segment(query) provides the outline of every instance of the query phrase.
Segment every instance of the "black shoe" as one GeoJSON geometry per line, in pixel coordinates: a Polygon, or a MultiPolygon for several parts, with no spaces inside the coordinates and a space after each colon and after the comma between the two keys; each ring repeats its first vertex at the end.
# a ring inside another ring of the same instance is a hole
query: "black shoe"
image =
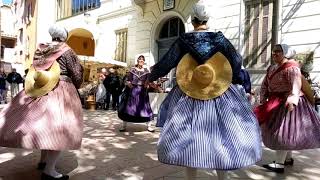
{"type": "Polygon", "coordinates": [[[46,166],[46,163],[44,162],[39,162],[38,165],[37,169],[40,170],[44,170],[46,166]]]}
{"type": "Polygon", "coordinates": [[[156,131],[152,128],[150,127],[149,127],[148,126],[147,131],[152,133],[156,131]]]}
{"type": "MultiPolygon", "coordinates": [[[[284,173],[284,168],[280,168],[279,166],[279,168],[273,167],[270,166],[270,164],[266,164],[264,165],[263,166],[263,167],[271,171],[278,173],[284,173]]],[[[275,163],[273,164],[277,164],[279,163],[275,163]]],[[[278,165],[282,165],[284,164],[280,164],[278,165]]]]}
{"type": "Polygon", "coordinates": [[[53,177],[44,173],[42,173],[41,176],[41,180],[68,180],[69,178],[69,176],[67,175],[63,175],[62,177],[58,178],[53,177]]]}
{"type": "Polygon", "coordinates": [[[286,159],[284,163],[285,166],[292,166],[294,163],[294,159],[292,158],[288,159],[286,159]]]}

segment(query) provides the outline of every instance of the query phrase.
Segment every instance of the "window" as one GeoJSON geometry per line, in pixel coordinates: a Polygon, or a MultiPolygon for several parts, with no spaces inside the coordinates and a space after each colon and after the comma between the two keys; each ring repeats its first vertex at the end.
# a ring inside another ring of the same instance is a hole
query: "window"
{"type": "Polygon", "coordinates": [[[2,3],[5,5],[11,5],[12,4],[12,0],[2,0],[2,3]]]}
{"type": "Polygon", "coordinates": [[[57,19],[60,19],[83,13],[100,7],[101,5],[100,0],[57,0],[57,6],[56,4],[57,10],[57,19]]]}
{"type": "Polygon", "coordinates": [[[115,57],[114,59],[118,61],[125,62],[126,62],[127,54],[127,29],[116,30],[116,46],[115,57]]]}
{"type": "Polygon", "coordinates": [[[159,39],[169,38],[174,37],[179,37],[179,35],[185,32],[184,24],[183,23],[179,18],[175,17],[176,18],[172,18],[167,21],[166,22],[163,26],[160,33],[159,39]]]}
{"type": "Polygon", "coordinates": [[[101,0],[72,0],[72,15],[74,15],[82,13],[86,11],[88,11],[94,9],[99,8],[101,4],[100,1],[101,0]]]}
{"type": "Polygon", "coordinates": [[[271,54],[271,49],[275,42],[275,37],[274,33],[276,29],[275,26],[275,21],[277,17],[276,0],[254,0],[250,1],[245,1],[245,36],[244,34],[245,41],[245,52],[244,65],[249,68],[266,68],[270,64],[271,54]]]}

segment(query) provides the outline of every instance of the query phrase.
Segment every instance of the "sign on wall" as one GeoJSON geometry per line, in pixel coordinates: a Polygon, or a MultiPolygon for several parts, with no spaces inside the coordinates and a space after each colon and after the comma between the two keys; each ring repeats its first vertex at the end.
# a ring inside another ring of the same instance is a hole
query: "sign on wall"
{"type": "Polygon", "coordinates": [[[164,0],[163,5],[163,9],[164,11],[167,10],[173,9],[175,6],[175,0],[164,0]]]}

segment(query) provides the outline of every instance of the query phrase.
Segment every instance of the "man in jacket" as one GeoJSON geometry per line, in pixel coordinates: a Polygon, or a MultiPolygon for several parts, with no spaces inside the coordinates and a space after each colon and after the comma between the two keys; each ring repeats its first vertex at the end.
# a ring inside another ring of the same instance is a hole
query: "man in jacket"
{"type": "Polygon", "coordinates": [[[112,68],[109,69],[109,74],[105,79],[103,82],[103,83],[105,87],[107,92],[106,94],[106,98],[105,109],[108,110],[109,108],[110,100],[110,96],[112,96],[112,106],[113,110],[116,110],[119,104],[119,99],[120,83],[120,79],[118,75],[116,75],[116,71],[112,68]]]}
{"type": "Polygon", "coordinates": [[[23,83],[23,79],[21,75],[18,73],[17,73],[15,68],[13,68],[11,73],[8,74],[7,80],[10,84],[11,90],[11,97],[17,96],[16,95],[19,91],[19,84],[22,83],[23,83]]]}

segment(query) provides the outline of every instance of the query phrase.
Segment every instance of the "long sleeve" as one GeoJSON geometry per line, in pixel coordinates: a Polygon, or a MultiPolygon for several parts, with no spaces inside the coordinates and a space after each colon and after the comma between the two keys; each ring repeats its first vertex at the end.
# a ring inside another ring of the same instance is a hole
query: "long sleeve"
{"type": "Polygon", "coordinates": [[[133,72],[132,74],[133,68],[131,68],[130,72],[128,72],[126,80],[126,83],[132,83],[133,79],[133,72]]]}
{"type": "Polygon", "coordinates": [[[68,72],[68,76],[71,78],[73,83],[77,89],[80,88],[81,85],[83,80],[83,68],[80,63],[80,61],[76,54],[71,50],[69,51],[70,55],[67,58],[66,67],[68,72]]]}
{"type": "Polygon", "coordinates": [[[9,83],[12,83],[12,73],[9,73],[6,79],[9,83]]]}
{"type": "Polygon", "coordinates": [[[247,93],[251,93],[251,82],[249,73],[245,69],[241,69],[240,74],[241,84],[244,88],[246,92],[247,93]]]}
{"type": "Polygon", "coordinates": [[[293,103],[294,105],[298,105],[300,95],[301,85],[302,87],[301,77],[301,73],[299,68],[295,67],[292,67],[287,69],[287,76],[289,83],[289,87],[290,85],[291,92],[288,97],[287,99],[287,103],[293,103]]]}
{"type": "Polygon", "coordinates": [[[169,50],[159,62],[154,65],[148,79],[152,82],[153,81],[157,80],[159,78],[164,76],[170,72],[170,70],[176,67],[181,59],[184,54],[185,56],[185,49],[181,48],[181,43],[180,39],[177,39],[174,44],[173,44],[169,50]]]}
{"type": "Polygon", "coordinates": [[[239,79],[242,62],[242,56],[239,54],[230,41],[221,34],[223,40],[222,41],[221,46],[222,44],[222,49],[223,53],[229,61],[232,68],[233,74],[233,83],[239,83],[240,79],[239,79]]]}

